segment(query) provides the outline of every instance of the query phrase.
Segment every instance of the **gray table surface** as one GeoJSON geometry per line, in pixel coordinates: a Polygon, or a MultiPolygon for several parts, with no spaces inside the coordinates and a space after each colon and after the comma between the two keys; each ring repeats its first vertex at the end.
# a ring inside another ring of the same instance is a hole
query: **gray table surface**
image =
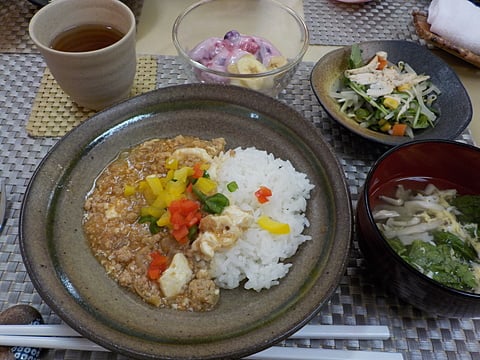
{"type": "MultiPolygon", "coordinates": [[[[54,313],[36,292],[23,265],[18,242],[19,215],[24,193],[32,175],[41,160],[58,139],[54,138],[30,138],[25,129],[45,67],[43,60],[30,45],[25,36],[25,23],[35,10],[34,5],[16,4],[0,0],[0,178],[5,179],[8,196],[7,223],[0,237],[0,311],[19,303],[32,305],[39,310],[47,323],[62,323],[61,319],[54,313]]],[[[333,296],[310,323],[343,325],[387,325],[393,336],[387,340],[286,340],[276,345],[282,346],[396,352],[404,353],[405,359],[480,359],[480,319],[466,319],[437,317],[416,309],[380,288],[371,278],[366,268],[355,238],[346,272],[333,296]]],[[[323,110],[316,99],[310,86],[309,77],[313,64],[303,62],[294,80],[280,95],[280,99],[300,112],[319,129],[319,133],[330,143],[343,167],[354,206],[357,200],[359,191],[372,164],[388,148],[362,139],[338,125],[323,110]]],[[[158,66],[157,83],[159,88],[187,82],[180,65],[175,57],[157,56],[158,66]]],[[[66,350],[48,351],[46,357],[58,359],[121,359],[125,357],[111,353],[94,353],[66,350]]],[[[473,143],[467,130],[457,141],[473,143]]]]}

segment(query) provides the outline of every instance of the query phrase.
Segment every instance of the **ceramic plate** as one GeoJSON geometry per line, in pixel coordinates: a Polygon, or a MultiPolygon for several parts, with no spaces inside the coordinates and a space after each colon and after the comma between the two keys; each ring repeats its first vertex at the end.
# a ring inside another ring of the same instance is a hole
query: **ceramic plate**
{"type": "MultiPolygon", "coordinates": [[[[473,114],[471,102],[469,96],[455,72],[442,60],[425,47],[412,42],[395,40],[363,42],[359,44],[364,62],[368,61],[379,51],[386,51],[390,62],[405,61],[419,74],[430,75],[431,81],[442,91],[434,105],[441,112],[434,128],[414,131],[414,140],[433,139],[454,139],[461,135],[470,122],[473,114]]],[[[338,104],[330,95],[331,91],[337,86],[337,82],[347,66],[351,50],[350,45],[328,53],[317,62],[312,71],[311,78],[311,85],[319,101],[329,115],[339,123],[351,131],[367,139],[387,145],[397,145],[411,141],[410,137],[396,137],[362,128],[354,121],[341,112],[338,104]]]]}
{"type": "Polygon", "coordinates": [[[197,84],[168,87],[139,96],[99,113],[76,128],[59,141],[38,167],[28,187],[22,208],[20,226],[20,245],[25,265],[34,285],[47,304],[68,324],[86,337],[108,349],[136,358],[153,359],[196,359],[237,358],[257,352],[272,345],[290,335],[308,322],[335,290],[344,272],[352,234],[352,210],[343,171],[331,149],[313,125],[289,107],[274,99],[239,87],[197,84]],[[254,146],[291,161],[298,171],[304,172],[315,185],[306,213],[312,225],[305,231],[314,238],[303,245],[291,260],[291,270],[278,286],[259,293],[242,289],[222,291],[220,301],[216,309],[206,313],[182,312],[169,309],[159,309],[145,303],[137,296],[121,288],[107,276],[103,268],[93,256],[82,231],[82,221],[84,200],[96,177],[120,152],[152,138],[169,138],[180,134],[197,136],[206,139],[222,136],[226,139],[228,148],[254,146]]]}
{"type": "Polygon", "coordinates": [[[51,1],[47,0],[27,0],[30,2],[33,4],[34,4],[41,7],[46,5],[51,1]]]}

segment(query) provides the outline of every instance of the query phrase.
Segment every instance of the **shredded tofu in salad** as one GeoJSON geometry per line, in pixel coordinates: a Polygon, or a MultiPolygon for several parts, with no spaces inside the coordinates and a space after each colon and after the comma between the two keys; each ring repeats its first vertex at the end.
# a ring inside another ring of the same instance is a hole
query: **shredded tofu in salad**
{"type": "Polygon", "coordinates": [[[408,136],[413,139],[415,129],[422,129],[434,126],[439,113],[434,109],[433,105],[441,91],[436,86],[432,84],[428,75],[417,74],[413,68],[403,61],[396,64],[390,64],[387,59],[389,55],[383,51],[378,52],[367,64],[362,65],[361,53],[357,45],[353,45],[349,62],[350,66],[343,74],[341,84],[331,95],[340,105],[341,110],[365,128],[395,136],[408,136]]]}

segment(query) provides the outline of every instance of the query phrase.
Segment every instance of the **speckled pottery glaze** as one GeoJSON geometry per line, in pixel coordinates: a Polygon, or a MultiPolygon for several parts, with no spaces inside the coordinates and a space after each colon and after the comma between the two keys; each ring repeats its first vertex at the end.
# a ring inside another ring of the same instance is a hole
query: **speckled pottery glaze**
{"type": "Polygon", "coordinates": [[[348,61],[351,51],[351,46],[346,46],[328,53],[317,62],[312,71],[311,78],[311,85],[318,100],[328,114],[336,121],[350,131],[366,139],[383,144],[393,146],[409,142],[413,140],[436,139],[454,139],[461,135],[472,119],[473,113],[471,101],[467,92],[455,72],[442,60],[425,47],[412,42],[400,40],[387,40],[383,41],[371,41],[358,44],[362,52],[362,58],[365,63],[379,51],[386,51],[390,62],[395,63],[402,61],[406,62],[419,74],[425,74],[430,76],[432,82],[440,89],[441,93],[435,103],[435,107],[439,110],[440,114],[436,122],[435,127],[422,130],[414,130],[414,139],[404,136],[392,136],[360,127],[356,121],[346,116],[341,110],[337,101],[330,96],[331,92],[339,87],[339,80],[344,71],[348,68],[348,61]]]}
{"type": "Polygon", "coordinates": [[[162,88],[129,100],[97,114],[70,132],[55,145],[39,166],[28,187],[22,208],[20,227],[20,244],[25,265],[34,285],[48,305],[68,324],[86,337],[107,348],[134,358],[147,359],[204,359],[239,358],[262,350],[289,336],[309,321],[335,290],[345,270],[353,227],[351,204],[342,168],[329,146],[312,124],[288,106],[268,96],[235,86],[192,84],[162,88]],[[291,270],[278,286],[259,293],[242,289],[224,290],[217,308],[207,313],[182,312],[169,309],[159,309],[145,303],[137,296],[123,289],[110,279],[92,254],[82,230],[83,205],[96,177],[119,153],[149,139],[172,137],[182,134],[209,139],[220,136],[226,139],[228,148],[254,146],[272,153],[278,157],[290,160],[297,169],[305,173],[314,185],[307,212],[311,225],[306,231],[313,239],[305,243],[291,259],[291,270]]]}

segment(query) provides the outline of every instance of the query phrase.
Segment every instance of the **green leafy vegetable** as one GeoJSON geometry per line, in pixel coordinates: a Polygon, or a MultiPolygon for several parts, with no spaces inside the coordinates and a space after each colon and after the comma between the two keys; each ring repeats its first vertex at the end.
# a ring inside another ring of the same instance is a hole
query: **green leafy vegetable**
{"type": "Polygon", "coordinates": [[[462,241],[462,239],[455,235],[451,233],[444,231],[434,231],[433,234],[435,243],[442,245],[447,245],[451,247],[455,253],[455,257],[461,258],[468,261],[474,261],[478,260],[477,253],[471,244],[467,242],[462,241]]]}
{"type": "Polygon", "coordinates": [[[188,229],[188,233],[187,238],[188,236],[189,241],[194,241],[192,240],[196,239],[198,232],[198,226],[199,225],[195,224],[188,229]]]}
{"type": "Polygon", "coordinates": [[[394,249],[395,249],[404,260],[434,280],[450,287],[462,290],[470,291],[477,287],[477,283],[473,274],[471,266],[466,262],[459,261],[459,259],[452,257],[450,245],[444,244],[437,245],[419,240],[412,241],[412,244],[405,246],[397,239],[393,239],[388,241],[394,249]]]}
{"type": "Polygon", "coordinates": [[[225,207],[229,206],[229,201],[227,197],[221,193],[217,193],[213,195],[209,196],[206,195],[200,191],[194,186],[192,188],[193,192],[197,197],[202,204],[202,210],[211,214],[221,214],[221,213],[225,207]]]}
{"type": "Polygon", "coordinates": [[[349,68],[352,69],[360,67],[362,63],[361,51],[358,45],[359,44],[353,44],[351,47],[351,53],[349,59],[349,68]]]}
{"type": "Polygon", "coordinates": [[[142,224],[147,223],[149,224],[149,229],[151,233],[152,234],[156,234],[160,231],[161,227],[157,225],[157,221],[158,219],[153,216],[149,215],[147,216],[141,216],[138,221],[138,222],[142,224]]]}
{"type": "Polygon", "coordinates": [[[459,221],[466,223],[476,223],[480,228],[480,195],[465,195],[461,196],[457,196],[453,201],[453,205],[462,213],[458,215],[459,221]]]}
{"type": "Polygon", "coordinates": [[[207,212],[213,214],[221,214],[224,208],[228,206],[229,202],[228,198],[224,195],[220,193],[218,193],[211,196],[208,196],[205,200],[202,209],[207,212]]]}

